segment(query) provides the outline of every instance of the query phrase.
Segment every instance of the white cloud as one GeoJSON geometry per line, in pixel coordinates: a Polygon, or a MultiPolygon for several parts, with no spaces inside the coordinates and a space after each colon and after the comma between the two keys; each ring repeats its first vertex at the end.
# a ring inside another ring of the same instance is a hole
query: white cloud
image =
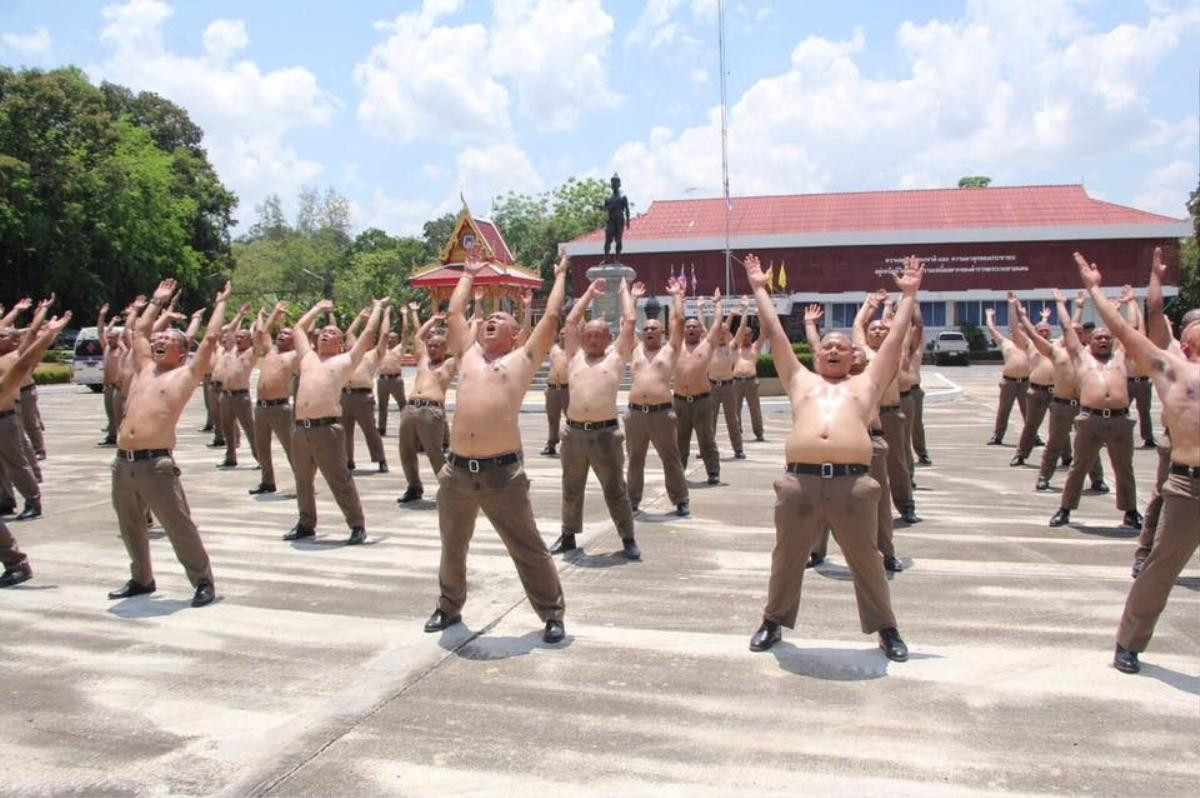
{"type": "Polygon", "coordinates": [[[512,143],[501,143],[482,147],[467,148],[460,152],[456,159],[458,185],[472,206],[482,213],[488,206],[493,197],[511,191],[520,193],[537,191],[543,187],[543,181],[525,151],[512,143]]]}
{"type": "Polygon", "coordinates": [[[338,106],[337,99],[320,87],[314,75],[302,66],[285,67],[265,72],[253,61],[231,58],[249,44],[250,38],[241,20],[215,20],[204,29],[202,40],[204,55],[191,56],[173,52],[164,45],[162,27],[174,12],[171,6],[160,0],[134,0],[104,7],[101,12],[106,24],[99,37],[109,50],[106,60],[87,69],[93,77],[120,83],[136,91],[153,91],[182,106],[205,132],[205,145],[221,179],[237,193],[241,202],[239,218],[246,221],[252,209],[268,192],[289,196],[324,173],[323,164],[305,159],[284,141],[293,129],[328,123],[338,106]]]}
{"type": "MultiPolygon", "coordinates": [[[[948,186],[964,174],[989,174],[999,182],[1018,182],[1033,172],[1047,172],[1080,153],[1117,157],[1148,136],[1198,149],[1196,127],[1185,122],[1171,124],[1148,116],[1148,95],[1158,64],[1200,25],[1200,10],[1192,9],[1153,17],[1142,26],[1123,24],[1106,31],[1092,31],[1079,19],[1073,2],[973,0],[961,20],[901,24],[895,38],[909,69],[899,76],[864,75],[856,61],[867,43],[861,30],[842,42],[809,35],[793,49],[789,70],[757,81],[731,106],[729,124],[731,183],[736,194],[907,186],[948,186]]],[[[644,141],[627,142],[616,150],[612,161],[621,171],[640,175],[630,190],[665,198],[693,187],[715,194],[720,188],[719,114],[713,109],[703,124],[676,132],[655,127],[644,141]]]]}
{"type": "Polygon", "coordinates": [[[351,202],[351,217],[353,225],[357,228],[362,229],[373,227],[381,229],[393,235],[420,235],[425,221],[439,214],[435,212],[433,204],[423,199],[410,200],[393,197],[383,188],[377,186],[372,193],[369,205],[363,206],[356,202],[351,202]]]}
{"type": "Polygon", "coordinates": [[[1139,192],[1133,199],[1132,204],[1141,209],[1177,218],[1183,218],[1187,215],[1186,204],[1191,191],[1195,189],[1198,179],[1197,162],[1179,159],[1154,170],[1147,175],[1139,192]]]}
{"type": "Polygon", "coordinates": [[[45,63],[51,54],[53,46],[52,36],[46,28],[40,27],[31,33],[23,34],[8,32],[0,34],[0,51],[9,51],[26,60],[30,63],[45,63]]]}
{"type": "Polygon", "coordinates": [[[695,68],[690,73],[690,79],[694,82],[699,83],[703,83],[707,82],[709,78],[709,74],[707,70],[703,68],[695,68]]]}

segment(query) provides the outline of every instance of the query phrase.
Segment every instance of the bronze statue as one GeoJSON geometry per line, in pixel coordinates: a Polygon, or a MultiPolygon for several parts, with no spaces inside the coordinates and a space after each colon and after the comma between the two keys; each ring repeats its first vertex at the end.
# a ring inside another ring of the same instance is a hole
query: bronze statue
{"type": "Polygon", "coordinates": [[[621,180],[615,173],[611,179],[612,193],[600,207],[604,209],[607,214],[604,248],[604,263],[609,260],[610,249],[614,241],[616,245],[615,250],[618,260],[622,251],[623,233],[625,228],[630,226],[630,215],[628,199],[620,191],[621,180]]]}

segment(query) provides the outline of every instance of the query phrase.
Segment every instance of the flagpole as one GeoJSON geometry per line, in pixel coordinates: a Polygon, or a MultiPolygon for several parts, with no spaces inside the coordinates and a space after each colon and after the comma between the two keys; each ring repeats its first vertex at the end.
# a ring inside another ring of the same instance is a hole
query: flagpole
{"type": "Polygon", "coordinates": [[[720,73],[721,122],[722,173],[725,223],[725,296],[732,294],[731,281],[732,273],[730,243],[731,205],[729,182],[728,157],[726,67],[724,9],[724,0],[718,0],[718,29],[720,73]]]}

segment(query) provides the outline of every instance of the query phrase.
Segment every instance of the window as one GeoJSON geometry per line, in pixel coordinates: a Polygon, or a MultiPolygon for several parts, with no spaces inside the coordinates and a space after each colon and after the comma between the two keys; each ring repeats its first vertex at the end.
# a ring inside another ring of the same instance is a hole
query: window
{"type": "Polygon", "coordinates": [[[937,302],[929,301],[920,303],[920,308],[924,324],[929,327],[939,327],[946,326],[946,302],[937,302]]]}
{"type": "Polygon", "coordinates": [[[1055,300],[1049,299],[1047,300],[1030,300],[1025,302],[1029,318],[1032,323],[1036,325],[1041,319],[1041,314],[1044,307],[1050,309],[1049,323],[1056,326],[1058,323],[1055,300]]]}
{"type": "Polygon", "coordinates": [[[853,326],[854,320],[861,306],[856,303],[833,303],[829,305],[829,312],[825,326],[831,328],[849,328],[853,326]]]}
{"type": "Polygon", "coordinates": [[[956,302],[956,315],[958,324],[971,324],[981,327],[986,325],[986,311],[989,307],[995,310],[995,322],[997,326],[1004,326],[1008,324],[1008,306],[1006,300],[997,300],[995,301],[974,301],[956,302]]]}

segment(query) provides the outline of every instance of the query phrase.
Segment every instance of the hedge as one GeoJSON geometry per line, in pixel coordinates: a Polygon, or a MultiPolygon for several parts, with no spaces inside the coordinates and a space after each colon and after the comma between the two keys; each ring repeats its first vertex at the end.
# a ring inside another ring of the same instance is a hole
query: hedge
{"type": "MultiPolygon", "coordinates": [[[[756,372],[758,377],[778,377],[773,356],[765,354],[759,356],[756,365],[756,372]]],[[[813,354],[807,342],[797,342],[792,344],[793,350],[802,364],[809,369],[813,369],[813,354]]]]}
{"type": "Polygon", "coordinates": [[[72,366],[55,363],[42,363],[37,366],[33,375],[35,383],[40,385],[70,383],[72,375],[72,366]]]}

